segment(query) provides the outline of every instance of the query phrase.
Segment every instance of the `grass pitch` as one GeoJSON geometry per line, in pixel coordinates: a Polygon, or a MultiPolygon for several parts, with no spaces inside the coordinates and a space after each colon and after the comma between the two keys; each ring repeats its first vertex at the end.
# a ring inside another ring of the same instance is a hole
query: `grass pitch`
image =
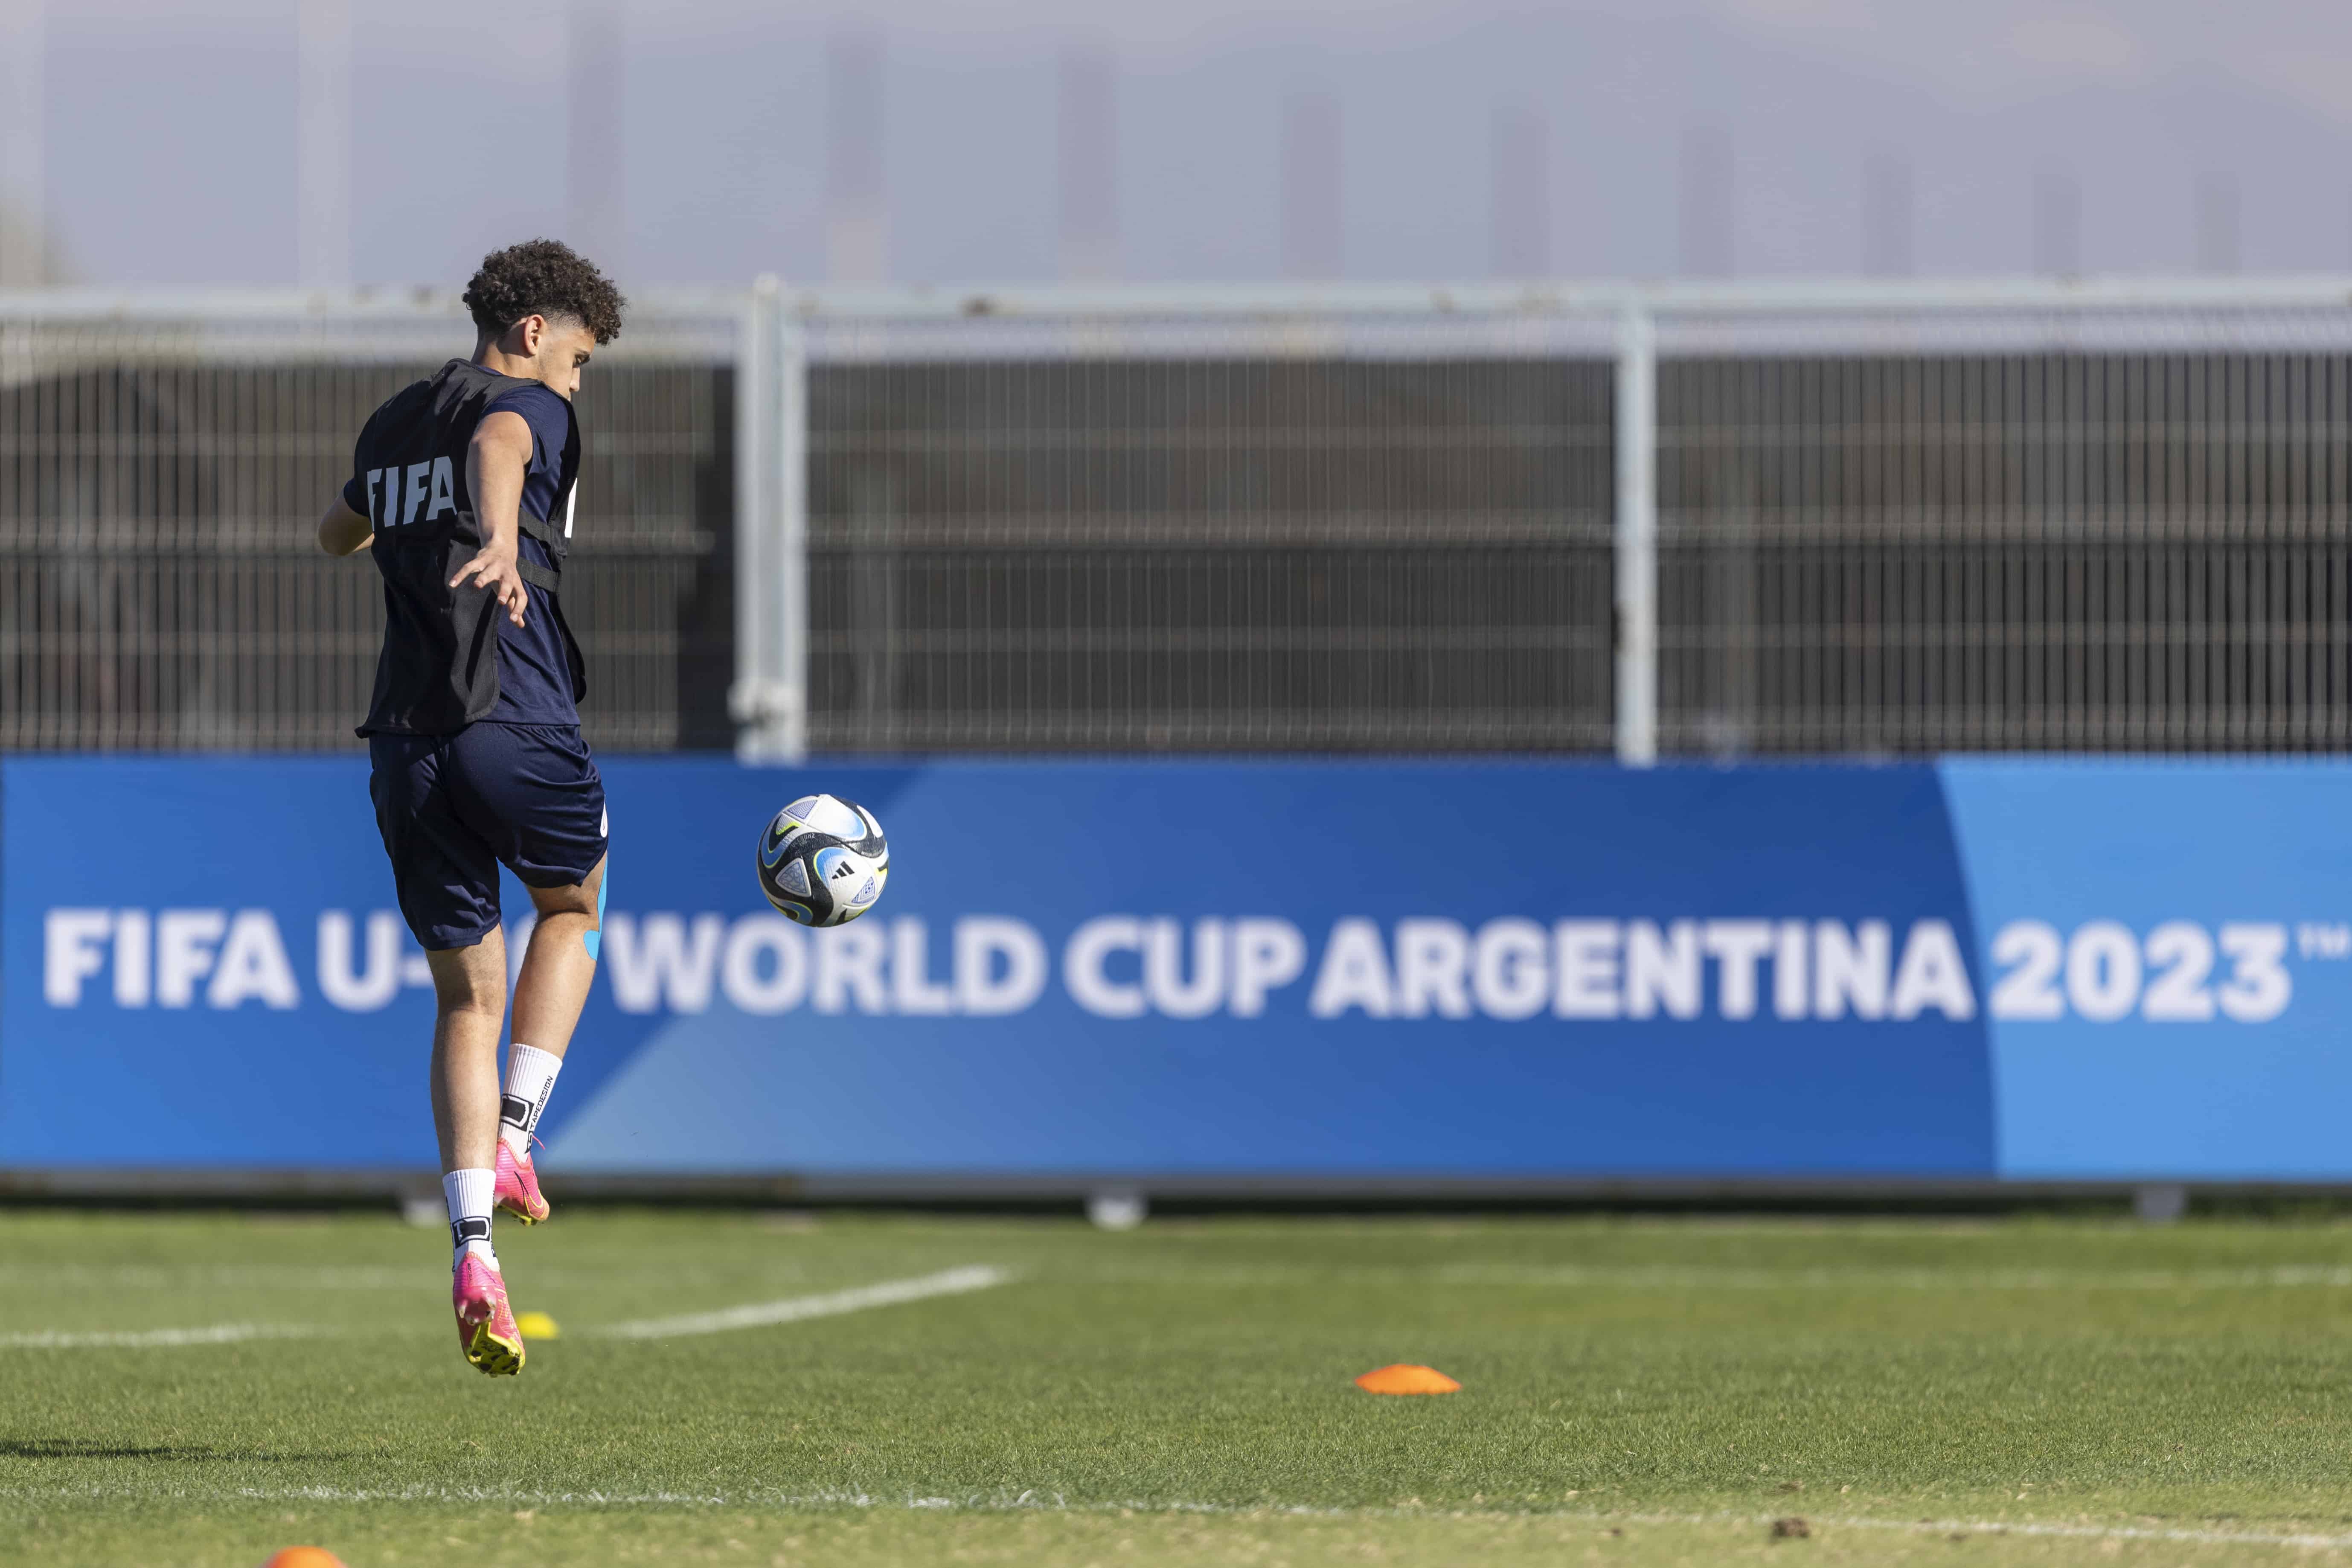
{"type": "Polygon", "coordinates": [[[440,1234],[375,1218],[0,1215],[0,1563],[236,1565],[301,1541],[329,1546],[351,1563],[2263,1563],[2352,1554],[2352,1228],[2338,1224],[1979,1223],[1218,1219],[1100,1235],[1075,1223],[560,1212],[551,1226],[499,1228],[516,1307],[551,1313],[563,1337],[534,1344],[521,1379],[486,1380],[457,1358],[440,1234]],[[664,1338],[600,1335],[615,1325],[824,1296],[973,1267],[1003,1270],[1006,1284],[826,1316],[664,1338]],[[1376,1398],[1350,1384],[1355,1373],[1398,1360],[1434,1364],[1465,1385],[1443,1398],[1376,1398]],[[1802,1518],[1803,1538],[1773,1538],[1774,1518],[1802,1518]]]}

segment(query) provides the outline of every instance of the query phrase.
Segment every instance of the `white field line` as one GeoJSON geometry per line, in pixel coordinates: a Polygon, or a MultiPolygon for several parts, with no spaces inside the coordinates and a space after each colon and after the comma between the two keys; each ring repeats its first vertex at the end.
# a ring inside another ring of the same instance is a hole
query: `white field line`
{"type": "Polygon", "coordinates": [[[294,1326],[244,1323],[228,1323],[205,1327],[117,1331],[39,1331],[0,1334],[0,1349],[163,1348],[214,1345],[310,1335],[317,1331],[294,1326]]]}
{"type": "MultiPolygon", "coordinates": [[[[645,1340],[667,1339],[800,1321],[991,1288],[1011,1282],[1011,1272],[990,1266],[970,1266],[927,1276],[818,1295],[799,1297],[708,1312],[627,1322],[583,1331],[583,1336],[645,1340]]],[[[206,1346],[316,1334],[320,1331],[288,1325],[229,1323],[202,1327],[89,1332],[49,1331],[0,1334],[0,1350],[130,1349],[206,1346]]]]}
{"type": "MultiPolygon", "coordinates": [[[[886,1497],[859,1491],[578,1489],[416,1486],[382,1489],[317,1486],[233,1489],[0,1486],[0,1498],[73,1500],[135,1497],[340,1504],[400,1502],[627,1509],[698,1507],[792,1510],[837,1509],[993,1513],[1034,1512],[1367,1520],[1560,1521],[1599,1526],[1768,1527],[1780,1514],[1728,1511],[1681,1512],[1322,1506],[1294,1504],[1233,1504],[1175,1500],[1071,1502],[1060,1494],[1034,1489],[959,1497],[911,1493],[886,1497]]],[[[2312,1550],[2352,1548],[2352,1534],[2149,1525],[1968,1519],[1906,1519],[1814,1513],[1804,1516],[1815,1531],[1851,1530],[1923,1535],[1986,1535],[2264,1546],[2312,1550]]]]}
{"type": "MultiPolygon", "coordinates": [[[[47,1293],[69,1289],[116,1290],[267,1290],[277,1296],[291,1291],[411,1291],[446,1284],[449,1274],[446,1263],[425,1263],[408,1268],[327,1266],[298,1268],[192,1266],[171,1268],[146,1266],[99,1267],[66,1265],[46,1268],[0,1266],[0,1290],[47,1293]]],[[[808,1281],[809,1270],[802,1266],[769,1266],[733,1270],[653,1266],[615,1268],[532,1266],[528,1269],[533,1288],[586,1288],[619,1282],[742,1285],[748,1280],[752,1289],[785,1287],[808,1281]]]]}
{"type": "Polygon", "coordinates": [[[1010,1282],[1013,1276],[1007,1270],[989,1266],[967,1266],[935,1274],[816,1295],[804,1296],[705,1312],[624,1322],[592,1331],[596,1337],[649,1340],[699,1335],[793,1322],[992,1288],[1010,1282]]]}

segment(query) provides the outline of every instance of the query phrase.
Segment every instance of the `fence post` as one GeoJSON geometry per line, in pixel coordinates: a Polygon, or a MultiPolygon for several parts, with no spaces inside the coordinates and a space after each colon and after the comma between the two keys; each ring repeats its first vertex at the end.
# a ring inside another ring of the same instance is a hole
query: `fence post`
{"type": "Polygon", "coordinates": [[[798,320],[780,317],[776,353],[778,395],[776,452],[778,568],[779,693],[778,752],[780,759],[796,763],[804,760],[808,750],[809,605],[807,511],[809,407],[805,326],[798,320]]]}
{"type": "Polygon", "coordinates": [[[735,630],[736,672],[729,706],[739,726],[736,752],[742,761],[793,762],[805,754],[805,380],[798,324],[784,321],[780,283],[772,276],[761,276],[751,290],[741,327],[736,385],[735,630]]]}
{"type": "Polygon", "coordinates": [[[1655,763],[1657,745],[1657,637],[1655,326],[1647,306],[1628,304],[1620,317],[1616,364],[1614,436],[1616,468],[1614,534],[1616,672],[1615,750],[1621,764],[1644,768],[1655,763]]]}

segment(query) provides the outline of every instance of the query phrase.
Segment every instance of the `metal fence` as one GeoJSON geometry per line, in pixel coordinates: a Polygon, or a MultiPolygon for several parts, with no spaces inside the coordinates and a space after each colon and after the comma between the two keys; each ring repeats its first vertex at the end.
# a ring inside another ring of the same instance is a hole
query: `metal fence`
{"type": "MultiPolygon", "coordinates": [[[[954,751],[1500,751],[1665,755],[2334,748],[2352,731],[2352,282],[2284,281],[946,295],[753,290],[649,298],[582,392],[588,450],[572,616],[590,656],[589,731],[605,749],[738,748],[749,755],[954,751]]],[[[468,341],[454,300],[0,296],[0,747],[308,749],[346,745],[369,689],[381,611],[372,573],[317,556],[309,533],[373,403],[468,341]]]]}
{"type": "Polygon", "coordinates": [[[1924,752],[1979,750],[2208,751],[2333,749],[2352,736],[2352,309],[2250,304],[2065,311],[2010,307],[1902,321],[1832,317],[1802,324],[1735,317],[1684,321],[1664,334],[1658,374],[1658,744],[1668,752],[1924,752]]]}
{"type": "Polygon", "coordinates": [[[937,332],[813,331],[808,400],[808,742],[818,750],[1572,750],[1607,747],[1610,734],[1611,374],[1605,360],[1561,358],[1540,321],[1483,349],[1414,321],[1347,322],[1350,344],[1266,342],[1294,324],[1093,321],[1060,323],[1058,348],[980,324],[942,343],[937,332]]]}
{"type": "Polygon", "coordinates": [[[800,294],[772,302],[795,513],[776,530],[806,578],[780,574],[778,662],[746,661],[750,750],[1609,750],[1637,764],[1661,754],[1910,753],[1978,749],[2232,750],[2334,747],[2352,730],[2346,439],[2352,430],[2352,285],[2341,279],[1204,293],[800,294]]]}

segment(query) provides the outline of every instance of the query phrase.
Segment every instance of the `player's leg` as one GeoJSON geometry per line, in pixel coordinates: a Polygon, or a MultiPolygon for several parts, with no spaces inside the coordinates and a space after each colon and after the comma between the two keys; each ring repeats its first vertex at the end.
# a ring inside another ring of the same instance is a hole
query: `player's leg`
{"type": "Polygon", "coordinates": [[[432,1063],[432,1105],[444,1173],[488,1169],[494,1155],[499,1123],[499,1048],[506,1002],[506,958],[502,930],[495,926],[472,946],[427,952],[437,1002],[432,1063]]]}
{"type": "Polygon", "coordinates": [[[528,1039],[560,1058],[566,1050],[593,982],[600,948],[605,862],[601,857],[585,879],[574,885],[528,889],[538,915],[515,989],[515,1037],[528,1039]]]}
{"type": "Polygon", "coordinates": [[[499,1113],[497,1191],[499,1204],[531,1224],[548,1217],[550,1209],[538,1184],[529,1144],[551,1093],[593,982],[600,942],[605,866],[601,858],[585,880],[567,886],[529,888],[538,915],[515,985],[513,1042],[499,1113]]]}
{"type": "Polygon", "coordinates": [[[602,779],[576,727],[479,723],[461,734],[453,748],[453,795],[476,830],[530,891],[540,914],[515,984],[514,1018],[495,1165],[497,1203],[528,1223],[547,1218],[549,1209],[537,1180],[530,1148],[591,985],[601,936],[607,821],[602,779]]]}
{"type": "Polygon", "coordinates": [[[469,1362],[489,1373],[519,1372],[523,1357],[489,1238],[499,1098],[497,1048],[505,1000],[504,944],[499,919],[496,856],[457,810],[449,787],[449,745],[446,738],[377,736],[371,741],[371,793],[404,917],[429,959],[437,1003],[429,1083],[453,1241],[452,1290],[460,1339],[469,1362]]]}
{"type": "Polygon", "coordinates": [[[495,925],[472,946],[427,952],[437,999],[431,1075],[433,1110],[439,1144],[453,1244],[452,1296],[461,1344],[469,1362],[487,1373],[513,1374],[524,1364],[524,1343],[513,1320],[491,1238],[499,1106],[498,1052],[505,1009],[506,963],[502,931],[495,925]]]}

